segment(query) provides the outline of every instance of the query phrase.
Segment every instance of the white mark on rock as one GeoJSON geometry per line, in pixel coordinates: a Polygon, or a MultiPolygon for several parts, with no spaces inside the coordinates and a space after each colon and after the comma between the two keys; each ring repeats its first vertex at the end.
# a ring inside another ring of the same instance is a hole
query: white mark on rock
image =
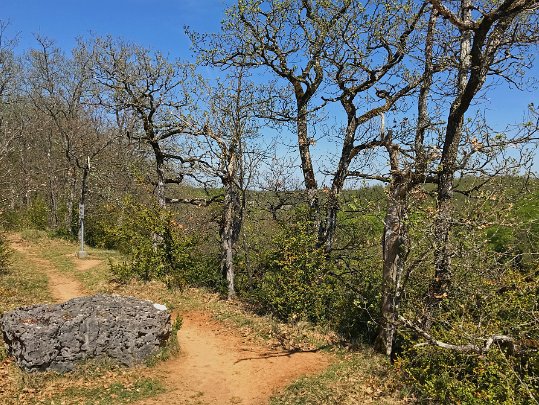
{"type": "Polygon", "coordinates": [[[161,311],[163,311],[167,310],[167,307],[164,305],[156,303],[153,304],[154,308],[155,308],[161,311]]]}

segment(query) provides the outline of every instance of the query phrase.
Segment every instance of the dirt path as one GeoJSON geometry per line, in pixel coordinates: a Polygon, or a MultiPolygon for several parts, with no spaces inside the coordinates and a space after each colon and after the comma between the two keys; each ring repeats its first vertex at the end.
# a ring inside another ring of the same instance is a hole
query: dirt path
{"type": "Polygon", "coordinates": [[[91,269],[102,263],[102,260],[96,259],[77,259],[75,255],[71,254],[67,256],[70,257],[74,262],[77,271],[83,272],[91,269]]]}
{"type": "Polygon", "coordinates": [[[49,280],[49,287],[52,296],[55,302],[63,302],[75,297],[84,296],[83,289],[79,282],[66,276],[57,270],[52,262],[39,256],[32,251],[30,244],[21,238],[20,235],[15,234],[10,237],[11,248],[23,254],[35,265],[37,270],[44,272],[47,276],[49,280]]]}
{"type": "Polygon", "coordinates": [[[164,394],[140,403],[145,404],[248,404],[257,405],[267,403],[271,394],[283,388],[302,375],[320,371],[329,364],[329,357],[321,353],[273,351],[247,342],[236,333],[201,313],[192,312],[183,315],[183,324],[178,334],[180,345],[180,356],[157,367],[167,383],[172,389],[164,394]]]}
{"type": "MultiPolygon", "coordinates": [[[[141,404],[191,405],[196,404],[227,404],[258,405],[267,403],[273,393],[283,388],[302,375],[321,371],[330,363],[329,356],[320,353],[276,351],[249,343],[234,330],[228,328],[201,312],[181,313],[183,323],[178,335],[180,346],[180,355],[156,366],[152,371],[160,377],[168,389],[164,394],[139,402],[141,404]]],[[[76,280],[71,279],[60,273],[50,261],[39,257],[33,251],[30,245],[19,237],[11,237],[12,247],[25,255],[42,271],[49,277],[49,287],[55,300],[59,302],[84,295],[82,287],[76,280]]],[[[99,264],[99,260],[79,260],[72,258],[78,270],[85,271],[99,264]]]]}

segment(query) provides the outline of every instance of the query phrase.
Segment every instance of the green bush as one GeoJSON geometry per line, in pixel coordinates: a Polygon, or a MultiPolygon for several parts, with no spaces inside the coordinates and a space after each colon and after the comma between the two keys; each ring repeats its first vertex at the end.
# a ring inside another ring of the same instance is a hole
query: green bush
{"type": "Polygon", "coordinates": [[[261,211],[255,212],[258,223],[248,222],[244,228],[248,238],[239,244],[240,250],[236,256],[237,274],[236,285],[239,296],[253,305],[260,313],[271,314],[283,321],[294,320],[305,320],[332,328],[345,339],[367,341],[372,339],[377,326],[373,320],[379,309],[381,273],[372,269],[379,268],[380,229],[378,216],[370,214],[351,216],[347,213],[340,213],[339,224],[345,224],[347,234],[343,236],[339,231],[337,246],[347,245],[346,249],[339,248],[329,255],[317,245],[317,226],[309,221],[306,207],[286,212],[288,221],[281,223],[268,220],[261,211]],[[357,244],[361,245],[362,250],[357,249],[357,244]],[[247,246],[247,251],[240,249],[247,246]]]}
{"type": "Polygon", "coordinates": [[[334,299],[335,279],[332,274],[333,269],[326,259],[323,249],[316,247],[316,236],[312,231],[312,224],[305,222],[300,222],[281,232],[275,239],[275,249],[267,252],[261,263],[261,276],[252,297],[261,310],[272,313],[282,320],[295,319],[303,319],[315,322],[330,318],[331,305],[334,299]]]}
{"type": "Polygon", "coordinates": [[[136,278],[146,281],[157,279],[161,280],[171,287],[183,287],[188,283],[189,273],[194,269],[193,250],[196,241],[184,234],[180,225],[175,222],[170,212],[127,202],[126,201],[124,211],[120,217],[118,225],[110,230],[109,238],[119,250],[127,256],[127,260],[121,263],[111,263],[112,272],[118,280],[124,282],[132,278],[136,278]]]}
{"type": "Polygon", "coordinates": [[[220,259],[217,255],[209,254],[206,252],[202,252],[197,240],[197,245],[192,252],[192,266],[186,269],[185,276],[187,282],[190,286],[197,287],[205,287],[216,291],[225,295],[227,291],[227,285],[226,281],[222,276],[220,272],[220,259]]]}
{"type": "Polygon", "coordinates": [[[420,398],[427,399],[436,403],[475,404],[522,404],[533,403],[530,394],[536,396],[539,392],[537,369],[539,362],[539,357],[536,352],[525,358],[518,358],[511,355],[505,347],[495,347],[484,355],[459,353],[438,347],[428,346],[415,347],[411,345],[396,364],[402,368],[411,384],[415,387],[420,398]]]}
{"type": "Polygon", "coordinates": [[[437,340],[458,345],[473,344],[483,347],[488,337],[498,334],[511,336],[515,341],[516,347],[509,344],[494,344],[486,354],[462,353],[429,345],[421,336],[403,327],[399,333],[397,366],[403,371],[419,400],[428,403],[483,404],[533,404],[539,396],[539,327],[537,315],[539,287],[537,254],[538,193],[522,194],[504,183],[471,198],[455,197],[454,221],[451,237],[452,263],[452,283],[448,298],[435,307],[428,307],[427,294],[433,274],[433,254],[429,251],[435,242],[432,220],[435,207],[421,207],[418,213],[412,212],[409,216],[410,237],[413,242],[407,264],[415,263],[399,308],[404,317],[421,325],[426,320],[428,332],[437,340]],[[524,260],[518,263],[517,258],[522,256],[524,260]]]}
{"type": "Polygon", "coordinates": [[[300,214],[298,222],[284,228],[274,237],[273,246],[262,254],[256,273],[256,279],[250,281],[250,290],[243,290],[240,276],[240,292],[263,313],[270,313],[284,321],[306,320],[313,323],[327,325],[333,328],[347,338],[370,337],[373,331],[369,312],[378,307],[378,295],[375,287],[379,282],[373,270],[360,266],[357,261],[346,264],[342,259],[327,255],[323,248],[316,246],[317,236],[311,223],[302,219],[300,214]]]}
{"type": "Polygon", "coordinates": [[[43,230],[47,230],[49,225],[49,208],[46,201],[43,197],[38,195],[27,205],[13,209],[7,209],[2,212],[1,225],[8,230],[34,229],[43,230]]]}
{"type": "MultiPolygon", "coordinates": [[[[487,246],[469,246],[469,240],[478,240],[460,232],[460,242],[465,248],[454,258],[453,277],[455,283],[450,296],[434,313],[434,323],[429,332],[436,340],[459,345],[472,344],[483,347],[487,338],[498,333],[514,338],[515,346],[508,344],[494,344],[486,354],[460,353],[450,350],[423,344],[421,337],[406,330],[402,330],[400,345],[403,351],[397,363],[402,369],[420,398],[439,403],[484,404],[532,404],[539,395],[539,331],[537,320],[537,297],[539,286],[536,269],[514,268],[511,262],[497,261],[497,252],[489,239],[484,243],[494,249],[489,252],[487,246]],[[470,257],[465,257],[465,252],[470,252],[470,257]]],[[[421,313],[420,306],[415,300],[405,307],[405,318],[418,319],[421,313]]]]}
{"type": "MultiPolygon", "coordinates": [[[[513,266],[519,268],[532,267],[536,266],[536,255],[539,250],[539,191],[534,191],[516,196],[509,195],[505,197],[516,202],[509,204],[508,202],[506,208],[507,212],[503,225],[496,224],[497,221],[486,229],[486,236],[491,248],[497,253],[500,261],[511,262],[513,266]]],[[[535,183],[531,185],[537,187],[535,183]]]]}
{"type": "Polygon", "coordinates": [[[90,208],[87,216],[90,220],[85,222],[85,239],[87,244],[98,248],[119,250],[120,248],[125,250],[125,246],[119,246],[124,243],[124,239],[118,237],[118,229],[124,222],[124,218],[128,212],[133,212],[135,207],[129,207],[133,204],[129,198],[125,198],[117,204],[106,203],[90,208]]]}

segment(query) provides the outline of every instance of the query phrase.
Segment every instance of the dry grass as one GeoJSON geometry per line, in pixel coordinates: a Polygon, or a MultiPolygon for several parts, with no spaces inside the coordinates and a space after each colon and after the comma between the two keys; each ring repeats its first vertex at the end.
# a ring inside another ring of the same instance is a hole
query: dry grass
{"type": "Polygon", "coordinates": [[[93,361],[81,365],[72,373],[61,375],[53,372],[28,374],[21,371],[14,365],[8,363],[6,369],[10,378],[11,388],[0,394],[0,401],[4,404],[123,404],[158,394],[164,390],[162,384],[151,375],[151,370],[143,366],[128,369],[120,366],[101,361],[93,361]]]}
{"type": "Polygon", "coordinates": [[[367,348],[351,352],[343,352],[338,355],[338,360],[320,374],[303,378],[288,387],[281,393],[272,398],[271,405],[328,405],[337,404],[341,405],[364,404],[386,404],[390,405],[412,403],[412,399],[406,397],[406,392],[402,390],[402,386],[385,358],[374,353],[367,348]]]}

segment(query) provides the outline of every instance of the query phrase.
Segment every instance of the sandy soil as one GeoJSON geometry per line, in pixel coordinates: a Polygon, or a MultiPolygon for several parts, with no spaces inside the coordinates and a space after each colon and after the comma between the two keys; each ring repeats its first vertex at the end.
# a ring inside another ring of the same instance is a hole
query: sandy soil
{"type": "Polygon", "coordinates": [[[255,405],[267,403],[271,394],[283,388],[302,375],[320,371],[329,364],[329,357],[321,353],[309,352],[290,352],[270,350],[265,347],[253,345],[228,328],[209,318],[206,314],[195,312],[183,314],[183,324],[178,334],[181,353],[178,357],[158,366],[158,370],[171,390],[160,396],[140,402],[144,404],[251,404],[255,405]]]}
{"type": "Polygon", "coordinates": [[[95,259],[80,259],[78,258],[73,254],[68,256],[74,261],[75,266],[78,271],[83,272],[91,269],[101,264],[102,262],[101,260],[95,259]]]}

